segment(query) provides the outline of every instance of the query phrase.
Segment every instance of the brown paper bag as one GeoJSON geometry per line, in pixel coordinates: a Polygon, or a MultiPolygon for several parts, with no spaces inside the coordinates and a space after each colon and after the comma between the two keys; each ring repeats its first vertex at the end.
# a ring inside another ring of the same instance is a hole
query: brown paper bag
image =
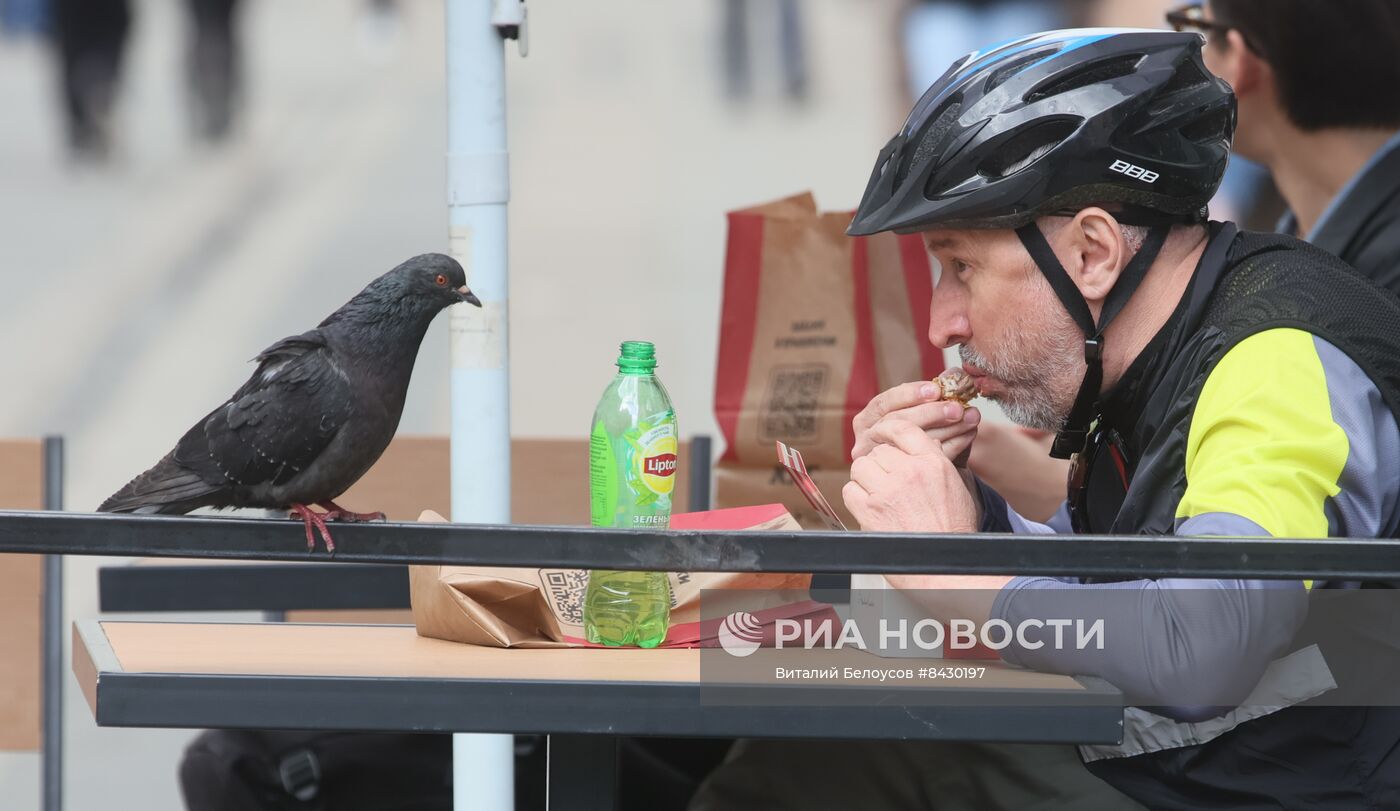
{"type": "Polygon", "coordinates": [[[716,504],[721,507],[770,501],[782,502],[804,526],[815,527],[814,513],[774,460],[775,439],[801,450],[815,481],[840,510],[839,491],[847,480],[853,439],[852,418],[880,391],[902,382],[933,378],[943,370],[942,352],[927,342],[932,281],[930,261],[919,237],[884,234],[859,239],[844,236],[850,212],[819,213],[809,192],[758,207],[730,213],[715,405],[717,420],[728,444],[717,468],[716,504]]]}
{"type": "MultiPolygon", "coordinates": [[[[582,600],[587,580],[586,571],[561,569],[432,566],[410,566],[410,593],[415,625],[420,636],[485,646],[537,648],[585,646],[582,618],[582,600]]],[[[710,590],[731,589],[780,591],[805,590],[810,586],[810,574],[697,572],[671,574],[672,600],[671,626],[663,647],[701,647],[715,629],[700,626],[700,592],[706,589],[707,613],[714,616],[716,595],[710,590]]],[[[801,528],[781,505],[771,504],[763,506],[674,515],[671,520],[672,529],[743,529],[759,531],[787,531],[801,528]]],[[[742,608],[764,620],[803,616],[827,609],[819,604],[778,602],[787,598],[775,594],[765,602],[749,593],[743,597],[742,608]]],[[[443,517],[429,510],[419,520],[442,523],[443,517]]]]}

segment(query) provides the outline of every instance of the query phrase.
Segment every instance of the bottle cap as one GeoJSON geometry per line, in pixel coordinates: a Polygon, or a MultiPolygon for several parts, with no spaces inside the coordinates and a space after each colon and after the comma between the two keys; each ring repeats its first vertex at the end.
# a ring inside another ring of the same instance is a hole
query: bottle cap
{"type": "Polygon", "coordinates": [[[623,341],[617,365],[623,372],[640,373],[650,373],[656,368],[655,351],[654,344],[646,341],[623,341]]]}

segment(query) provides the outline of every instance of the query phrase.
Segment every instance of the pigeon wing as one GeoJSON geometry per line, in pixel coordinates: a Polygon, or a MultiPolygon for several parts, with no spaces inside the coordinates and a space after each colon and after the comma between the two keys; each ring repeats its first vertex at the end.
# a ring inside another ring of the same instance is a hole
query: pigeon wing
{"type": "Polygon", "coordinates": [[[234,485],[249,486],[285,483],[314,462],[345,424],[353,410],[351,385],[334,358],[334,353],[318,330],[278,341],[257,356],[258,368],[247,382],[226,403],[189,431],[177,446],[173,456],[183,464],[198,469],[216,468],[218,474],[234,485]]]}

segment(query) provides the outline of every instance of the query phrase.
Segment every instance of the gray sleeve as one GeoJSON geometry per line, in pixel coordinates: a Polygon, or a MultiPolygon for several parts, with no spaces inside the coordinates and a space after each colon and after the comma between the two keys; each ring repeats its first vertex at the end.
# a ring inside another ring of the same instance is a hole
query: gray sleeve
{"type": "Polygon", "coordinates": [[[1049,627],[1031,632],[1001,652],[1008,662],[1041,671],[1098,676],[1120,688],[1132,705],[1158,707],[1163,714],[1192,721],[1213,716],[1238,705],[1255,685],[1270,661],[1285,653],[1307,612],[1306,592],[1301,583],[1288,581],[1167,579],[1084,585],[1047,578],[1016,578],[999,592],[991,614],[1018,629],[1025,623],[1073,620],[1074,633],[1064,633],[1059,643],[1049,627]],[[1081,632],[1097,625],[1101,631],[1095,644],[1080,645],[1081,632]]]}
{"type": "Polygon", "coordinates": [[[1400,496],[1400,429],[1377,388],[1355,362],[1330,343],[1314,336],[1314,342],[1326,376],[1333,421],[1344,431],[1348,442],[1347,458],[1338,482],[1339,492],[1324,504],[1331,537],[1394,537],[1397,529],[1397,500],[1400,496]]]}

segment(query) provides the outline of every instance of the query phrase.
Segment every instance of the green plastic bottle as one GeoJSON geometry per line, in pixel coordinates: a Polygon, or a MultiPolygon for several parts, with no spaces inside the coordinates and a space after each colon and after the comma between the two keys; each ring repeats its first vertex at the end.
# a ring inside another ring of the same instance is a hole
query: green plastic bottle
{"type": "MultiPolygon", "coordinates": [[[[676,416],[667,392],[654,374],[656,363],[653,343],[641,341],[623,342],[617,364],[620,371],[604,393],[594,415],[590,439],[591,525],[620,528],[668,528],[677,463],[678,435],[676,416]]],[[[667,573],[592,570],[586,591],[583,617],[587,641],[612,646],[654,647],[663,641],[668,629],[672,596],[667,573]]]]}

